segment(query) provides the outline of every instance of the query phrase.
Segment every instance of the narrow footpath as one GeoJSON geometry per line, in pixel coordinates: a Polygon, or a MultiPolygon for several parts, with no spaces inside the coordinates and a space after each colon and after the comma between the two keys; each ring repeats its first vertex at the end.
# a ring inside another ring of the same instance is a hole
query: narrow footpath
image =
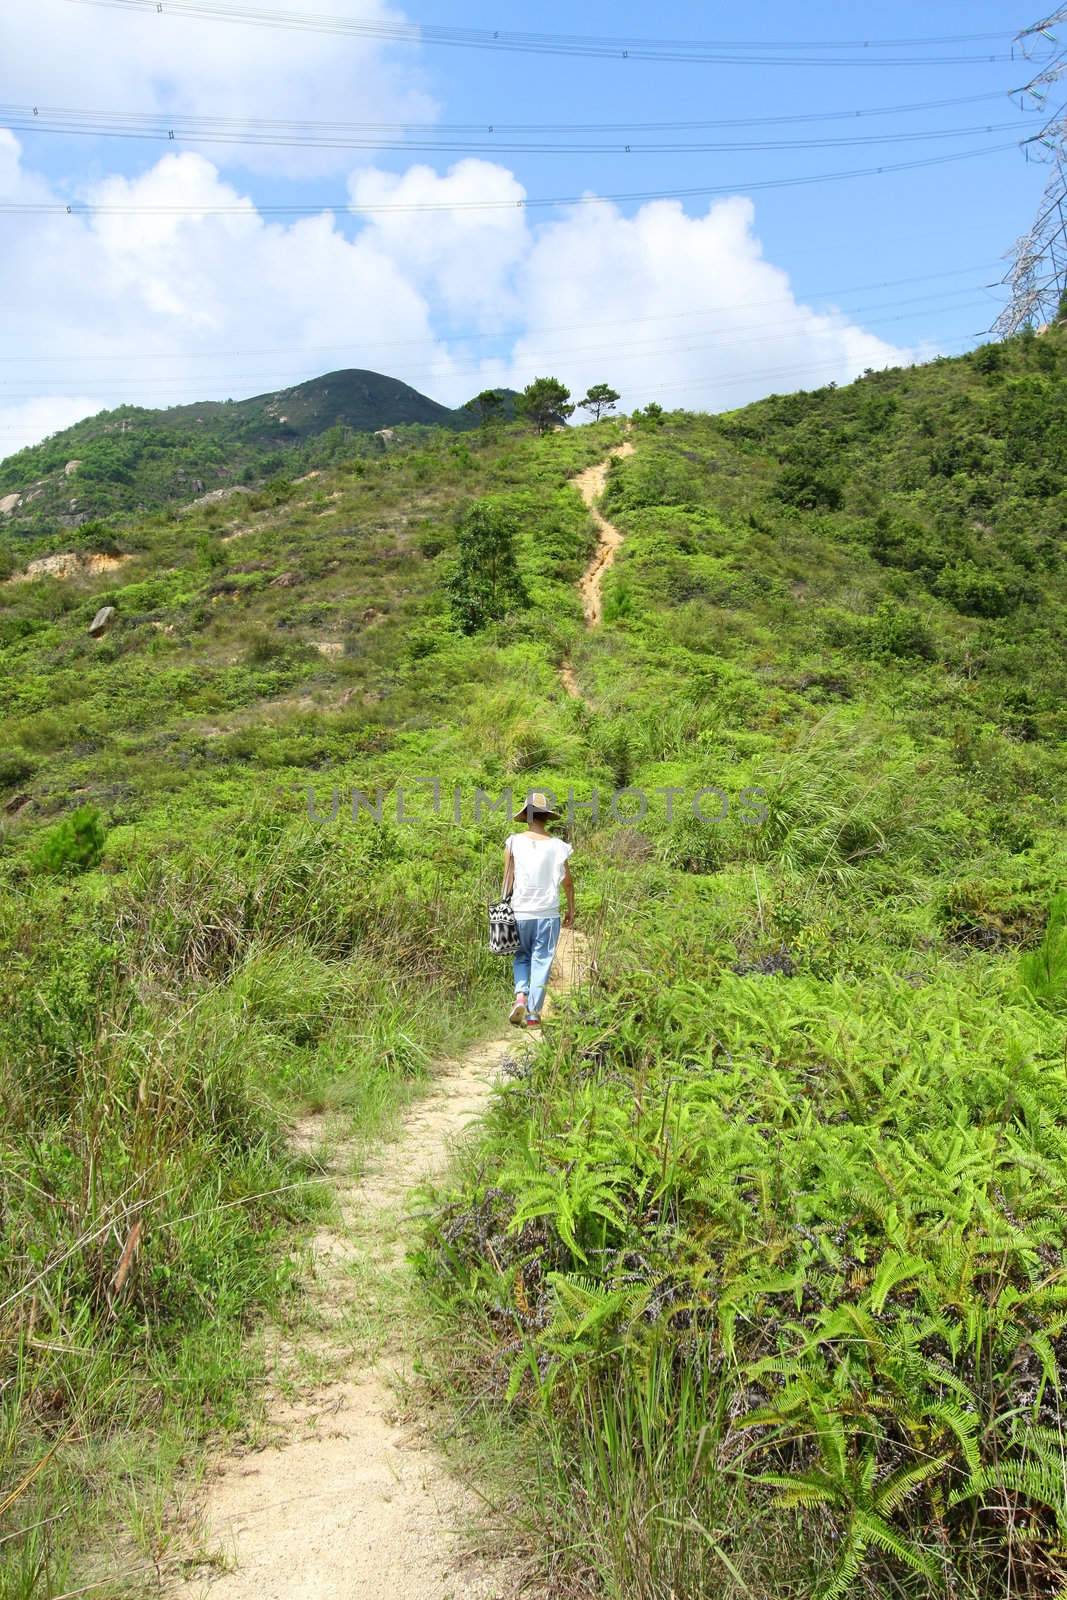
{"type": "Polygon", "coordinates": [[[589,510],[598,531],[598,547],[579,583],[586,624],[592,628],[602,623],[602,582],[604,574],[614,561],[618,549],[622,543],[622,535],[616,526],[606,519],[599,510],[597,503],[604,490],[611,459],[629,456],[634,452],[634,444],[629,439],[612,449],[607,459],[587,469],[572,480],[589,510]]]}
{"type": "MultiPolygon", "coordinates": [[[[628,439],[612,449],[605,460],[587,469],[570,480],[581,496],[596,526],[598,534],[597,547],[578,584],[582,600],[585,623],[588,628],[599,627],[603,618],[602,583],[604,574],[612,564],[623,539],[620,530],[600,513],[598,502],[604,490],[611,459],[629,456],[635,451],[633,443],[628,439]]],[[[560,680],[567,695],[574,699],[585,700],[571,661],[565,660],[559,668],[560,680]]]]}
{"type": "MultiPolygon", "coordinates": [[[[272,1339],[272,1375],[265,1423],[266,1447],[228,1453],[212,1462],[198,1505],[200,1557],[166,1593],[176,1600],[420,1600],[510,1600],[521,1577],[512,1558],[469,1537],[482,1509],[476,1497],[456,1481],[434,1448],[416,1391],[409,1388],[418,1354],[417,1335],[403,1313],[412,1273],[406,1257],[418,1234],[409,1208],[418,1186],[444,1173],[454,1146],[484,1111],[504,1059],[537,1045],[512,1029],[505,1030],[439,1067],[428,1093],[412,1107],[395,1142],[385,1145],[362,1178],[352,1178],[353,1148],[342,1141],[331,1149],[324,1165],[336,1195],[337,1217],[310,1242],[313,1276],[299,1330],[272,1339]]],[[[562,933],[549,998],[579,983],[589,967],[586,940],[562,933]]],[[[330,1131],[312,1117],[296,1130],[297,1145],[313,1152],[330,1131]]]]}

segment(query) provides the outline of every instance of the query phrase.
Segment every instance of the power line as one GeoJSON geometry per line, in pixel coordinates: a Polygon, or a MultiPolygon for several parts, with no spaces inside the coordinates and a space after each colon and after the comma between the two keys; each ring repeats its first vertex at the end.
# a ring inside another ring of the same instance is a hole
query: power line
{"type": "Polygon", "coordinates": [[[155,14],[340,35],[390,42],[534,54],[682,63],[763,66],[936,66],[982,64],[1011,61],[1010,54],[879,56],[878,51],[981,42],[1001,35],[943,35],[939,37],[886,40],[712,41],[587,36],[552,33],[528,33],[494,29],[469,29],[270,10],[218,0],[67,0],[141,14],[155,14]],[[863,52],[857,57],[792,55],[788,52],[856,50],[863,52]],[[753,54],[767,49],[786,53],[777,55],[753,54]]]}
{"type": "MultiPolygon", "coordinates": [[[[804,316],[824,320],[843,317],[853,318],[884,310],[893,310],[901,306],[914,306],[923,302],[976,294],[976,289],[987,286],[967,285],[959,289],[838,310],[818,311],[806,306],[797,306],[793,317],[786,322],[758,325],[759,338],[752,339],[753,327],[736,331],[734,319],[717,326],[693,330],[699,336],[711,336],[714,347],[768,342],[768,335],[794,330],[804,316]],[[722,333],[733,335],[729,337],[718,337],[722,333]]],[[[692,343],[693,333],[687,332],[681,335],[665,336],[660,333],[641,341],[632,341],[620,346],[618,339],[605,343],[574,345],[546,354],[545,359],[570,359],[575,356],[608,352],[614,355],[629,349],[669,350],[680,343],[685,348],[698,348],[692,343]]],[[[486,343],[525,342],[536,344],[565,329],[547,327],[486,334],[475,336],[486,343]]],[[[431,353],[445,349],[455,341],[446,333],[435,338],[410,343],[431,353]]],[[[66,383],[66,377],[45,374],[31,379],[23,374],[13,374],[5,382],[66,383]]],[[[942,315],[947,307],[933,306],[924,311],[908,311],[896,316],[880,318],[881,322],[906,320],[909,316],[942,315]]],[[[119,378],[119,382],[171,387],[172,379],[133,379],[119,378]]],[[[296,348],[277,353],[295,360],[303,360],[316,351],[296,348]]],[[[227,381],[262,379],[264,372],[248,372],[230,375],[227,381]]],[[[364,351],[376,349],[374,342],[363,342],[348,347],[364,351]]],[[[428,369],[435,372],[457,370],[450,361],[446,366],[428,369]]],[[[753,307],[730,308],[732,319],[753,307]]],[[[709,313],[676,313],[691,322],[695,316],[709,313]]],[[[627,319],[627,326],[655,319],[627,319]]],[[[100,379],[80,377],[78,382],[98,382],[100,379]]],[[[323,347],[331,353],[344,346],[323,347]]],[[[594,326],[588,324],[572,325],[570,329],[594,326]]],[[[497,358],[490,355],[479,359],[483,362],[497,358]]],[[[180,353],[172,353],[173,359],[182,360],[180,353]]],[[[984,303],[969,300],[966,305],[984,303]]],[[[113,373],[107,381],[115,382],[113,373]]]]}
{"type": "MultiPolygon", "coordinates": [[[[824,320],[837,316],[855,317],[882,310],[914,305],[925,300],[975,294],[976,285],[968,285],[958,290],[942,291],[940,295],[923,296],[850,308],[845,312],[818,312],[806,307],[797,307],[795,316],[784,322],[766,324],[732,333],[733,323],[695,330],[696,335],[710,337],[709,344],[695,343],[693,333],[665,337],[661,334],[638,341],[572,345],[553,351],[541,351],[536,359],[559,361],[606,352],[617,359],[630,351],[672,351],[678,345],[684,350],[770,343],[770,336],[796,331],[807,331],[800,320],[806,316],[824,320]]],[[[912,310],[880,319],[882,323],[933,315],[943,315],[946,308],[934,305],[925,311],[912,310]]],[[[116,381],[126,385],[172,388],[173,380],[165,378],[120,378],[116,381]]],[[[552,329],[521,330],[510,337],[516,342],[525,341],[534,344],[552,335],[552,329]]],[[[260,381],[266,374],[261,371],[230,374],[226,382],[260,381]]],[[[424,370],[427,375],[456,372],[456,365],[450,361],[424,370]]],[[[67,382],[65,377],[44,375],[33,380],[37,384],[67,382]]],[[[432,353],[450,342],[447,336],[426,342],[432,353]]],[[[305,359],[310,352],[295,349],[290,353],[294,360],[305,359]]],[[[31,381],[24,377],[13,375],[6,383],[31,381]]],[[[505,335],[487,335],[487,339],[504,341],[505,335]]],[[[985,303],[977,300],[963,302],[965,306],[985,303]]],[[[483,362],[500,358],[490,355],[479,359],[483,362]]],[[[374,346],[364,344],[356,347],[366,351],[374,346]]],[[[475,374],[481,366],[472,366],[470,371],[475,374]]],[[[97,380],[79,378],[80,382],[97,380]]]]}
{"type": "MultiPolygon", "coordinates": [[[[841,370],[842,362],[840,358],[827,361],[760,370],[722,378],[713,375],[700,379],[678,384],[661,385],[651,389],[642,389],[643,393],[667,393],[672,394],[710,388],[723,389],[743,386],[750,383],[798,376],[816,372],[841,370]]],[[[970,342],[970,335],[945,342],[948,347],[955,347],[970,342]]],[[[913,362],[905,364],[905,370],[924,363],[913,362]]],[[[845,379],[845,383],[852,383],[855,379],[845,379]]],[[[890,370],[883,368],[875,370],[890,370]]]]}
{"type": "MultiPolygon", "coordinates": [[[[782,368],[749,373],[729,378],[721,378],[713,376],[678,384],[669,384],[648,388],[642,387],[642,393],[647,395],[664,394],[671,395],[699,390],[735,387],[753,381],[760,381],[819,371],[825,371],[840,367],[840,361],[806,364],[800,367],[782,368]]],[[[943,349],[955,349],[971,342],[972,338],[981,338],[981,333],[942,341],[943,349]]],[[[0,429],[0,433],[18,437],[24,430],[0,429]]],[[[922,361],[905,364],[904,370],[911,370],[916,366],[922,366],[922,361]]],[[[846,384],[858,380],[846,378],[846,384]]],[[[23,445],[23,450],[34,447],[23,445]]],[[[874,370],[892,370],[886,368],[874,370]]]]}
{"type": "Polygon", "coordinates": [[[354,205],[346,201],[321,201],[315,204],[255,204],[249,199],[223,205],[180,206],[155,204],[118,204],[77,201],[63,202],[0,202],[0,213],[26,215],[104,215],[215,216],[238,215],[250,217],[316,215],[325,211],[354,216],[388,214],[455,213],[648,202],[667,199],[708,198],[725,194],[803,186],[862,177],[880,176],[999,154],[1017,148],[1017,142],[1011,142],[901,162],[787,178],[735,181],[731,184],[609,194],[560,197],[525,197],[515,200],[403,203],[354,205]]]}
{"type": "Polygon", "coordinates": [[[23,104],[0,106],[0,119],[9,114],[15,116],[99,118],[116,122],[144,123],[170,130],[206,121],[214,128],[280,130],[302,133],[415,134],[583,134],[637,132],[687,132],[723,128],[786,125],[898,115],[1004,100],[1005,91],[993,90],[977,94],[867,108],[775,114],[767,116],[681,121],[586,123],[507,123],[491,117],[468,123],[418,122],[362,122],[250,117],[192,116],[169,112],[115,112],[96,109],[23,104]]]}
{"type": "MultiPolygon", "coordinates": [[[[526,325],[488,330],[459,331],[447,330],[426,339],[337,342],[319,346],[277,347],[224,351],[146,352],[135,358],[147,361],[205,359],[230,359],[235,356],[282,355],[298,356],[349,349],[400,349],[472,341],[483,342],[578,331],[696,318],[724,313],[734,316],[780,304],[781,295],[764,300],[726,303],[643,316],[630,315],[605,321],[547,325],[531,331],[526,325]]],[[[932,281],[995,268],[995,262],[892,279],[804,291],[806,301],[932,281]]],[[[0,354],[0,362],[59,361],[68,366],[73,361],[130,360],[130,354],[58,355],[0,354]]],[[[973,285],[960,290],[945,291],[950,294],[971,292],[973,285]]],[[[864,308],[847,308],[850,315],[859,314],[864,308]]],[[[909,302],[893,300],[893,305],[909,302]]]]}
{"type": "MultiPolygon", "coordinates": [[[[791,321],[763,329],[756,338],[745,332],[734,338],[721,338],[712,330],[702,330],[711,338],[695,341],[688,333],[673,340],[660,339],[609,345],[575,346],[557,350],[537,349],[531,361],[560,364],[609,352],[611,365],[645,361],[658,352],[682,356],[698,352],[745,347],[757,350],[780,341],[782,332],[794,330],[803,337],[813,330],[791,321]]],[[[487,357],[465,369],[447,360],[407,373],[404,381],[432,382],[435,378],[448,378],[454,381],[480,381],[487,364],[513,362],[514,354],[487,357]]],[[[281,393],[309,380],[284,381],[271,384],[265,383],[266,373],[230,373],[212,380],[217,385],[235,386],[239,384],[263,383],[262,394],[281,393]]],[[[127,392],[132,389],[173,391],[173,380],[159,379],[111,380],[110,384],[127,392]]],[[[43,394],[39,385],[32,389],[5,389],[0,392],[0,399],[63,398],[54,392],[43,394]]],[[[932,307],[923,312],[910,311],[881,319],[883,324],[943,315],[943,308],[932,307]]],[[[985,302],[971,300],[956,309],[965,309],[985,302]]],[[[536,346],[537,334],[526,336],[536,346]]],[[[43,383],[64,381],[45,378],[43,383]]],[[[195,401],[177,404],[208,403],[195,401]]]]}
{"type": "MultiPolygon", "coordinates": [[[[722,379],[711,377],[673,385],[662,385],[657,388],[642,391],[646,393],[679,393],[715,387],[737,386],[746,382],[752,377],[771,378],[794,375],[798,372],[828,370],[837,363],[824,363],[810,366],[759,373],[746,374],[736,378],[722,379]]],[[[952,349],[970,343],[971,339],[981,335],[972,335],[945,341],[945,348],[952,349]]],[[[913,362],[904,364],[903,370],[912,370],[918,366],[924,366],[926,362],[913,362]]],[[[893,370],[890,368],[875,368],[876,371],[893,370]]],[[[855,382],[859,379],[848,379],[846,383],[855,382]]]]}
{"type": "MultiPolygon", "coordinates": [[[[360,150],[396,149],[426,152],[516,154],[658,154],[758,152],[861,147],[987,135],[1020,128],[1020,119],[950,128],[900,131],[833,137],[720,142],[698,141],[679,142],[535,143],[489,138],[466,140],[423,137],[399,139],[386,134],[369,136],[283,135],[250,127],[245,130],[214,125],[211,120],[155,118],[156,127],[107,124],[92,114],[42,115],[37,107],[18,110],[0,106],[0,119],[13,131],[88,137],[240,146],[360,150]]],[[[1026,127],[1045,120],[1034,114],[1025,120],[1026,127]]]]}

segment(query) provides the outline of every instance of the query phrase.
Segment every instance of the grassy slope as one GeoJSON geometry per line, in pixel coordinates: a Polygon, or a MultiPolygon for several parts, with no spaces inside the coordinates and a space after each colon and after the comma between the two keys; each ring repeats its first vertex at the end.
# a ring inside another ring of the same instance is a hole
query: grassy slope
{"type": "MultiPolygon", "coordinates": [[[[481,951],[478,903],[495,872],[498,824],[469,816],[473,787],[721,786],[735,804],[719,827],[653,807],[638,828],[579,821],[582,917],[606,944],[599,990],[570,1016],[536,1076],[504,1097],[491,1140],[426,1247],[429,1279],[471,1337],[460,1377],[496,1407],[504,1352],[558,1360],[560,1381],[540,1406],[520,1370],[519,1404],[547,1472],[529,1502],[541,1542],[621,1596],[720,1580],[715,1543],[647,1518],[648,1540],[619,1551],[601,1537],[607,1503],[668,1501],[693,1467],[686,1405],[714,1417],[721,1470],[744,1448],[724,1422],[775,1398],[715,1375],[794,1348],[788,1291],[743,1281],[764,1252],[786,1277],[812,1265],[776,1243],[803,1227],[823,1253],[805,1316],[851,1304],[887,1248],[884,1203],[859,1206],[838,1168],[870,1169],[869,1146],[828,1143],[822,1169],[796,1131],[798,1104],[829,1129],[853,1124],[903,1152],[922,1131],[1003,1127],[1015,1161],[1056,1105],[1048,1072],[1063,1030],[1020,982],[1020,950],[1038,943],[1057,870],[1062,581],[1053,546],[1062,521],[1061,346],[1013,346],[990,373],[971,359],[710,419],[681,414],[635,428],[636,455],[612,470],[608,501],[628,540],[607,585],[607,626],[587,635],[573,587],[593,534],[568,478],[619,437],[615,423],[543,439],[438,436],[233,506],[131,525],[119,575],[7,587],[0,606],[4,793],[31,797],[6,823],[2,867],[5,1285],[48,1275],[3,1313],[6,1424],[16,1464],[58,1451],[9,1514],[20,1528],[78,1484],[70,1541],[49,1529],[0,1547],[12,1594],[59,1588],[81,1518],[123,1500],[114,1475],[140,1448],[120,1442],[134,1414],[149,1421],[144,1447],[240,1416],[249,1392],[239,1333],[250,1312],[291,1288],[274,1233],[306,1215],[310,1190],[252,1199],[304,1177],[279,1138],[279,1119],[298,1102],[341,1095],[372,1132],[450,1032],[470,1023],[502,978],[481,951]],[[502,494],[519,514],[533,613],[471,640],[451,633],[442,594],[456,506],[479,493],[502,494]],[[302,788],[370,789],[433,774],[469,797],[462,826],[307,822],[302,788]],[[101,805],[111,830],[97,871],[59,879],[31,867],[42,827],[86,800],[101,805]],[[783,1327],[760,1344],[719,1345],[718,1286],[737,1279],[740,1327],[783,1327]],[[611,1174],[600,1212],[580,1195],[561,1212],[558,1181],[593,1158],[611,1174]],[[1003,419],[1033,402],[1046,430],[1040,471],[1003,419]],[[649,1452],[591,1450],[581,1419],[592,1405],[603,1440],[647,1428],[649,1452]],[[740,1123],[783,1147],[772,1169],[751,1142],[721,1148],[721,1130],[740,1123]],[[1002,1076],[1023,1061],[1035,1111],[1004,1110],[1002,1076]],[[659,1314],[624,1298],[578,1315],[582,1295],[620,1292],[655,1292],[659,1314]],[[735,800],[747,784],[766,790],[769,821],[750,828],[735,800]],[[144,1221],[133,1272],[119,1291],[108,1288],[135,1220],[144,1221]],[[117,605],[117,626],[98,644],[84,630],[101,602],[117,605]],[[565,696],[556,669],[572,661],[588,703],[565,696]],[[788,1212],[796,1191],[826,1199],[803,1219],[788,1212]],[[484,1264],[485,1229],[497,1239],[500,1278],[484,1264]],[[917,1061],[888,1098],[889,1065],[917,1061]]],[[[759,1585],[762,1547],[795,1593],[835,1559],[800,1513],[785,1519],[721,1472],[701,1477],[694,1512],[735,1529],[724,1556],[759,1585]]],[[[960,1189],[920,1173],[909,1249],[922,1255],[960,1189]]],[[[996,1175],[1007,1208],[1032,1205],[1059,1266],[1058,1212],[1047,1196],[1022,1196],[996,1175]]],[[[872,1413],[849,1409],[841,1472],[859,1470],[872,1413]]],[[[1050,1179],[1063,1170],[1062,1138],[1049,1120],[1037,1142],[1050,1179]]],[[[849,1350],[857,1395],[882,1395],[886,1380],[849,1350]]],[[[826,1499],[841,1538],[852,1512],[841,1484],[826,1499]]],[[[768,1447],[761,1469],[805,1465],[768,1447]]],[[[940,1295],[955,1256],[929,1265],[940,1295]]]]}

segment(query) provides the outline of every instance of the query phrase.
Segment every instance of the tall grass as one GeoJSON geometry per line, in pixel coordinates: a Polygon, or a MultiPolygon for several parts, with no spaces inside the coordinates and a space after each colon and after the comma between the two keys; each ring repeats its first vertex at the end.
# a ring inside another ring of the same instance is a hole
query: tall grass
{"type": "Polygon", "coordinates": [[[299,1106],[342,1105],[364,1141],[379,1133],[424,1075],[433,1056],[478,1026],[487,973],[471,910],[406,880],[404,866],[355,876],[345,850],[304,828],[291,834],[261,820],[234,826],[224,841],[191,840],[136,865],[125,884],[85,878],[72,893],[37,884],[18,904],[8,899],[0,1038],[0,1208],[0,1419],[6,1500],[0,1512],[0,1595],[31,1599],[113,1574],[120,1549],[133,1570],[165,1569],[171,1559],[166,1505],[169,1476],[190,1439],[206,1430],[241,1426],[257,1408],[258,1373],[246,1339],[253,1315],[295,1291],[289,1240],[324,1204],[321,1177],[288,1146],[287,1124],[299,1106]]]}
{"type": "MultiPolygon", "coordinates": [[[[1035,1600],[1067,1581],[1061,1553],[1067,1513],[1062,1474],[1063,1188],[1067,1180],[1061,1041],[1051,1014],[1018,999],[1013,961],[994,971],[944,969],[918,991],[886,971],[852,983],[799,979],[611,977],[603,999],[573,1006],[557,1047],[501,1098],[482,1149],[430,1229],[426,1274],[454,1335],[445,1366],[481,1407],[508,1403],[542,1470],[523,1490],[528,1517],[550,1532],[546,1560],[568,1563],[620,1600],[681,1594],[838,1596],[865,1591],[991,1600],[1005,1590],[1035,1600]]],[[[664,942],[656,965],[670,971],[673,949],[664,942]]]]}

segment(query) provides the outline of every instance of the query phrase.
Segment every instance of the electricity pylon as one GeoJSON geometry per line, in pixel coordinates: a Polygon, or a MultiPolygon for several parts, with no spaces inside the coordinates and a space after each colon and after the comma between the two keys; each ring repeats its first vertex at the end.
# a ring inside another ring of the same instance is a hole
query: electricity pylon
{"type": "MultiPolygon", "coordinates": [[[[998,336],[1010,336],[1025,327],[1043,328],[1063,315],[1067,283],[1067,112],[1062,104],[1051,111],[1043,128],[1024,143],[1027,158],[1051,163],[1051,172],[1038,209],[1038,215],[1029,232],[1018,240],[1011,253],[1011,265],[1003,280],[1012,297],[991,330],[998,336]]],[[[1067,76],[1067,45],[1062,45],[1057,30],[1067,28],[1067,5],[1021,32],[1014,41],[1028,60],[1039,40],[1054,47],[1042,63],[1041,71],[1018,91],[1021,103],[1048,109],[1060,82],[1067,76]]]]}

